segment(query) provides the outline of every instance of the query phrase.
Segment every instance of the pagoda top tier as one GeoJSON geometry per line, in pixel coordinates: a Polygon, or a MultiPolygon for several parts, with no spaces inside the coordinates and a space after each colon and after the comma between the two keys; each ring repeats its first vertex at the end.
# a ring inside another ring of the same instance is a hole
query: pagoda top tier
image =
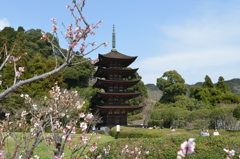
{"type": "Polygon", "coordinates": [[[130,65],[133,61],[134,62],[137,57],[138,56],[128,56],[118,52],[119,51],[111,51],[110,53],[104,54],[99,54],[99,56],[98,60],[99,60],[96,64],[95,62],[95,66],[108,67],[112,65],[121,65],[122,67],[126,67],[130,65]]]}

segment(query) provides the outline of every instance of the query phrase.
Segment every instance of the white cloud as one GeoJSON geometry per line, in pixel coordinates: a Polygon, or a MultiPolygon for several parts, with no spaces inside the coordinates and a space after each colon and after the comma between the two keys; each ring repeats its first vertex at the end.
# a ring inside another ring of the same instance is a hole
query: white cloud
{"type": "Polygon", "coordinates": [[[10,26],[10,24],[6,18],[2,18],[1,20],[0,18],[0,30],[1,30],[5,27],[10,26]]]}
{"type": "Polygon", "coordinates": [[[171,70],[176,70],[185,80],[187,84],[193,84],[197,82],[204,81],[205,76],[209,75],[213,82],[217,82],[219,76],[223,76],[227,80],[234,78],[240,78],[240,22],[238,19],[238,15],[230,15],[223,17],[202,17],[198,19],[187,20],[182,24],[161,26],[158,31],[165,36],[164,37],[160,37],[159,44],[164,52],[156,54],[156,56],[145,59],[141,61],[136,61],[134,65],[141,66],[138,72],[142,76],[145,83],[156,83],[156,79],[162,76],[164,72],[171,70]]]}

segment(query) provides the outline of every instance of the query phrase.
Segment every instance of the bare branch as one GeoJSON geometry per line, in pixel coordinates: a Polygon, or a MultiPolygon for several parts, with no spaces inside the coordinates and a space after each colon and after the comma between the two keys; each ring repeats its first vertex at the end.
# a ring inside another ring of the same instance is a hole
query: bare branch
{"type": "Polygon", "coordinates": [[[9,94],[14,90],[26,84],[28,84],[38,80],[43,79],[57,73],[70,64],[66,62],[64,63],[59,67],[58,68],[51,71],[38,76],[37,76],[24,80],[18,82],[14,85],[13,85],[4,91],[0,93],[0,100],[2,99],[9,94]]]}

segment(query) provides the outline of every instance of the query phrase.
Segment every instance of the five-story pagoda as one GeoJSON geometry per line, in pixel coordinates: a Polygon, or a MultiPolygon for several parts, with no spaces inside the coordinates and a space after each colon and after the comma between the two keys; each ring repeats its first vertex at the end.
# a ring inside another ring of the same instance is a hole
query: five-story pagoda
{"type": "Polygon", "coordinates": [[[136,110],[143,108],[140,106],[131,106],[125,102],[127,100],[138,96],[142,93],[133,93],[125,92],[125,88],[126,89],[138,83],[140,80],[127,80],[125,79],[135,73],[139,69],[132,69],[126,68],[133,62],[134,62],[137,56],[128,56],[120,53],[116,50],[115,43],[115,32],[113,26],[112,41],[112,49],[110,53],[104,54],[99,54],[98,62],[94,65],[99,67],[93,77],[97,77],[97,80],[93,87],[98,88],[104,90],[104,92],[99,92],[92,98],[99,101],[103,101],[103,104],[99,105],[95,105],[94,109],[99,111],[101,117],[103,121],[100,126],[105,126],[110,127],[118,125],[127,125],[127,113],[136,110]]]}

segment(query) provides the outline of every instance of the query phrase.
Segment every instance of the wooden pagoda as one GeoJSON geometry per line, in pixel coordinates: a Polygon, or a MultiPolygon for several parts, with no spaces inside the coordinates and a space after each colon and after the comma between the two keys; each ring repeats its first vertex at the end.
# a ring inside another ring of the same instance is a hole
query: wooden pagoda
{"type": "Polygon", "coordinates": [[[97,63],[95,64],[98,68],[93,77],[97,77],[97,80],[93,87],[98,88],[105,91],[99,92],[92,98],[99,101],[103,101],[103,104],[99,105],[95,105],[94,109],[99,111],[101,117],[104,122],[97,126],[103,126],[112,127],[118,125],[127,125],[127,113],[136,110],[143,108],[140,106],[131,106],[128,104],[126,104],[126,100],[139,96],[142,93],[133,93],[125,92],[125,88],[126,89],[138,83],[140,80],[127,80],[125,79],[135,73],[139,69],[131,69],[127,68],[130,64],[134,62],[137,56],[133,56],[135,57],[125,55],[118,52],[115,47],[115,32],[113,27],[112,49],[110,53],[104,54],[99,54],[99,58],[97,63]]]}

